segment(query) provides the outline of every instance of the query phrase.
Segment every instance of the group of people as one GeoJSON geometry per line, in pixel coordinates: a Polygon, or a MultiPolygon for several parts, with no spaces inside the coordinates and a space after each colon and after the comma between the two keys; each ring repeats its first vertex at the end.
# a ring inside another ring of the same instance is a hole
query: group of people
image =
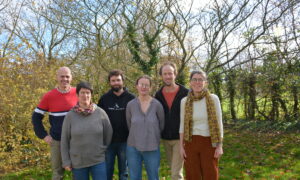
{"type": "Polygon", "coordinates": [[[93,87],[87,82],[80,82],[75,88],[71,86],[72,77],[71,70],[67,67],[58,68],[57,75],[58,86],[44,95],[34,112],[32,118],[35,134],[50,145],[51,152],[52,180],[63,179],[64,170],[72,171],[74,180],[88,180],[90,175],[95,180],[102,179],[113,180],[114,170],[116,157],[118,164],[118,179],[123,180],[129,179],[134,180],[141,180],[143,163],[146,170],[148,180],[159,180],[160,152],[160,142],[163,143],[168,163],[170,167],[172,180],[184,180],[183,171],[184,166],[186,180],[199,180],[218,179],[218,160],[223,153],[222,145],[223,135],[223,130],[221,108],[218,96],[209,93],[207,86],[207,75],[201,71],[193,71],[190,75],[190,90],[175,82],[177,71],[176,65],[171,62],[166,62],[160,68],[159,72],[164,85],[156,92],[154,97],[150,96],[153,84],[151,78],[145,74],[136,80],[137,97],[129,92],[124,85],[125,76],[121,70],[111,70],[108,76],[108,81],[111,89],[100,97],[98,104],[92,102],[93,87]],[[50,130],[49,134],[45,129],[42,120],[46,112],[49,112],[50,130]]]}

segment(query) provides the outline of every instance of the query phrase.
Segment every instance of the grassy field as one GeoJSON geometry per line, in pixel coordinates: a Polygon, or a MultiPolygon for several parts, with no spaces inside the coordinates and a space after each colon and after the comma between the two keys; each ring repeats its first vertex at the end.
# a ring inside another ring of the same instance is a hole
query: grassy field
{"type": "MultiPolygon", "coordinates": [[[[299,133],[286,133],[274,132],[270,133],[248,132],[244,130],[235,130],[227,127],[225,133],[224,150],[224,154],[220,160],[220,179],[228,180],[241,179],[261,179],[270,180],[274,179],[283,180],[300,180],[300,137],[299,133]]],[[[0,179],[7,180],[49,180],[51,176],[49,164],[42,167],[27,167],[18,172],[14,172],[0,176],[0,179]]],[[[161,179],[170,180],[169,171],[165,159],[163,147],[162,150],[162,158],[160,172],[161,179]]],[[[65,179],[70,179],[70,173],[67,173],[65,179]]],[[[147,179],[144,171],[143,173],[145,179],[147,179]]]]}

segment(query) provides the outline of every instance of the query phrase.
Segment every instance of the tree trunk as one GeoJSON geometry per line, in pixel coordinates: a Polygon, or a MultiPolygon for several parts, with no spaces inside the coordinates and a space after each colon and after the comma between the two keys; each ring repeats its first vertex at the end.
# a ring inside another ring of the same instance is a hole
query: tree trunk
{"type": "Polygon", "coordinates": [[[272,121],[278,120],[279,116],[279,110],[278,95],[278,83],[274,83],[271,87],[271,96],[272,108],[270,114],[270,120],[274,120],[272,121]]]}
{"type": "Polygon", "coordinates": [[[286,104],[282,98],[281,98],[279,94],[278,95],[278,100],[284,113],[284,116],[285,120],[288,120],[286,121],[290,120],[289,114],[287,109],[286,104]]]}
{"type": "Polygon", "coordinates": [[[222,80],[220,75],[216,75],[214,76],[213,77],[213,84],[214,90],[216,94],[219,98],[222,105],[222,99],[223,101],[221,89],[222,87],[222,80]]]}
{"type": "Polygon", "coordinates": [[[255,89],[256,82],[256,78],[254,74],[251,74],[249,78],[248,84],[249,86],[249,105],[248,109],[249,113],[249,119],[251,120],[255,120],[256,108],[256,87],[255,89]]]}
{"type": "Polygon", "coordinates": [[[249,92],[248,94],[249,90],[248,87],[248,83],[243,83],[243,88],[241,92],[243,93],[244,105],[244,113],[245,119],[248,119],[249,115],[248,110],[249,105],[248,96],[249,92]]]}
{"type": "Polygon", "coordinates": [[[236,95],[235,86],[234,80],[235,82],[236,74],[233,72],[229,72],[228,77],[227,75],[228,80],[227,85],[228,86],[229,98],[230,104],[229,102],[231,117],[234,122],[236,122],[237,118],[236,116],[235,105],[235,93],[236,95]]]}
{"type": "MultiPolygon", "coordinates": [[[[212,85],[213,84],[215,94],[218,96],[220,101],[221,107],[222,109],[222,101],[223,101],[221,89],[222,87],[222,82],[221,75],[219,74],[217,75],[213,75],[212,77],[213,81],[212,85]]],[[[225,119],[224,122],[226,121],[225,119]]]]}
{"type": "Polygon", "coordinates": [[[299,117],[299,109],[298,105],[299,105],[298,89],[296,85],[293,85],[292,88],[292,93],[294,101],[293,110],[293,116],[294,120],[297,120],[300,122],[299,118],[298,120],[299,117]]]}

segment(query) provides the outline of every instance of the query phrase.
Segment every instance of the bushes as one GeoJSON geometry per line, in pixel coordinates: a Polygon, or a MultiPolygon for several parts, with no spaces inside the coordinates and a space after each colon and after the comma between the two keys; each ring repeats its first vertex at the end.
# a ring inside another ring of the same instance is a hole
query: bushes
{"type": "MultiPolygon", "coordinates": [[[[0,173],[28,166],[32,166],[40,164],[48,158],[48,153],[47,146],[35,137],[31,122],[31,115],[41,96],[51,88],[55,83],[55,72],[58,66],[59,65],[53,65],[49,66],[42,61],[30,62],[26,62],[19,58],[19,59],[10,60],[6,59],[5,66],[0,67],[1,68],[0,75],[0,90],[1,94],[0,109],[0,129],[1,127],[0,136],[0,173]]],[[[44,121],[48,121],[46,117],[44,121]]]]}

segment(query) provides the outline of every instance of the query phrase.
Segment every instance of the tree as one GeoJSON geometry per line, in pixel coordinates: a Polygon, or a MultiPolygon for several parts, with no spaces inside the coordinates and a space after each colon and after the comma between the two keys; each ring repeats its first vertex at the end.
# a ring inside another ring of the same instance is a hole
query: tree
{"type": "Polygon", "coordinates": [[[161,22],[164,26],[168,35],[168,41],[164,43],[167,48],[167,52],[168,56],[173,56],[180,59],[177,78],[179,82],[183,84],[186,82],[186,78],[185,74],[186,68],[193,59],[195,59],[196,53],[199,49],[205,42],[193,35],[192,35],[197,27],[197,18],[196,14],[191,10],[195,1],[191,1],[190,4],[187,4],[187,9],[184,5],[187,3],[184,1],[164,0],[164,4],[167,8],[168,12],[167,20],[165,22],[161,22]]]}
{"type": "Polygon", "coordinates": [[[157,64],[159,60],[160,47],[158,43],[160,35],[163,29],[162,25],[156,22],[163,22],[166,16],[166,12],[163,10],[157,10],[160,4],[155,1],[148,1],[144,2],[140,1],[135,1],[136,5],[128,8],[124,8],[123,17],[125,18],[126,26],[125,35],[126,33],[126,41],[129,50],[132,56],[133,61],[139,65],[141,71],[145,74],[151,75],[154,68],[157,64]],[[138,35],[141,34],[141,36],[138,35]]]}

